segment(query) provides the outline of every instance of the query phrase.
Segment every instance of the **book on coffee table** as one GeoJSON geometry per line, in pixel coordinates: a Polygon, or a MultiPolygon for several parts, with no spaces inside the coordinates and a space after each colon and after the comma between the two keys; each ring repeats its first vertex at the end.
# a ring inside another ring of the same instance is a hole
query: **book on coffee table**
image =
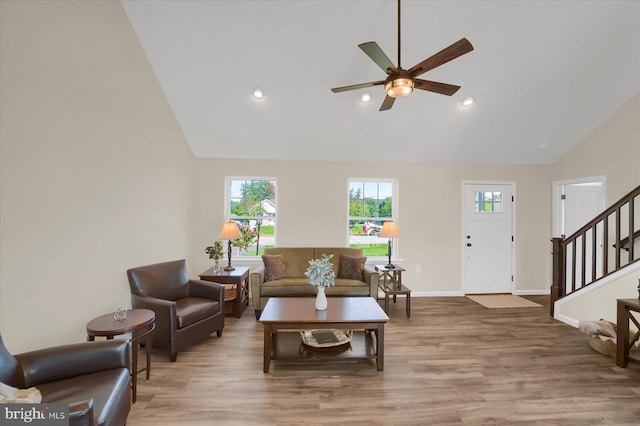
{"type": "Polygon", "coordinates": [[[351,341],[351,330],[329,329],[316,329],[312,330],[300,331],[301,338],[302,337],[303,344],[314,347],[329,347],[341,345],[351,341]]]}
{"type": "Polygon", "coordinates": [[[317,332],[312,332],[312,335],[315,339],[318,344],[335,343],[336,343],[340,341],[336,335],[333,331],[315,331],[317,332]]]}

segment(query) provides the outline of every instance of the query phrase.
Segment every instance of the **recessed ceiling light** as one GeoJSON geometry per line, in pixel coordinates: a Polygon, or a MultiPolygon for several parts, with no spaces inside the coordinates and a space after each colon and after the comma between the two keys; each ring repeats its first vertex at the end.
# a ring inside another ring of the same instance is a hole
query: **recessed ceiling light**
{"type": "Polygon", "coordinates": [[[371,99],[371,98],[370,94],[366,93],[365,93],[361,95],[360,100],[365,103],[370,101],[371,99]]]}
{"type": "Polygon", "coordinates": [[[264,94],[261,88],[255,88],[252,93],[252,95],[255,99],[259,100],[264,99],[264,94]]]}
{"type": "Polygon", "coordinates": [[[541,142],[538,146],[539,149],[541,150],[545,150],[549,148],[549,144],[546,142],[541,142]]]}
{"type": "Polygon", "coordinates": [[[461,105],[464,107],[467,107],[471,106],[474,102],[474,98],[472,97],[468,97],[461,101],[461,105]]]}

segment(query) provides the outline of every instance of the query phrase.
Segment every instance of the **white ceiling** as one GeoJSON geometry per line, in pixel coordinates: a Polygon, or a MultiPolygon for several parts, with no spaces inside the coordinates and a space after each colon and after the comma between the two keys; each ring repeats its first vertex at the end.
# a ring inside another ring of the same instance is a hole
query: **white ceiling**
{"type": "Polygon", "coordinates": [[[465,36],[476,49],[420,77],[463,86],[453,97],[417,90],[407,98],[397,99],[391,111],[377,112],[385,94],[382,86],[335,94],[329,88],[385,79],[385,73],[356,46],[374,40],[397,65],[397,4],[395,0],[300,0],[296,1],[250,0],[151,1],[121,0],[126,11],[191,148],[197,157],[423,162],[428,163],[553,164],[640,89],[640,1],[402,1],[402,66],[406,69],[465,36]],[[250,95],[254,87],[262,88],[267,98],[257,101],[250,95]],[[471,108],[461,108],[460,101],[470,95],[477,100],[471,108]],[[371,93],[371,102],[364,104],[358,99],[363,92],[371,93]]]}

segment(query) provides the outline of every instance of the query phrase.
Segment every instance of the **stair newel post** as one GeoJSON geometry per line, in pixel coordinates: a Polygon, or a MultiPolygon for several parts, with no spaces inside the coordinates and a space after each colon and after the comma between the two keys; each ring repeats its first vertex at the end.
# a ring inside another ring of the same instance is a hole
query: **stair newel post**
{"type": "Polygon", "coordinates": [[[550,305],[550,314],[552,318],[554,315],[554,305],[555,301],[564,296],[564,283],[566,274],[564,273],[565,269],[565,256],[563,244],[563,238],[551,238],[552,246],[552,265],[553,263],[552,276],[551,296],[550,305]]]}

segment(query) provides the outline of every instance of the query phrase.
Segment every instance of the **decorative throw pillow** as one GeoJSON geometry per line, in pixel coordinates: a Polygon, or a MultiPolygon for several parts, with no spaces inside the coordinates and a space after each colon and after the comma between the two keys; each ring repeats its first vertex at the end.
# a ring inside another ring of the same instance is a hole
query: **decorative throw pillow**
{"type": "Polygon", "coordinates": [[[263,255],[262,257],[265,267],[265,281],[271,281],[287,277],[286,276],[286,271],[285,266],[284,259],[282,255],[263,255]]]}
{"type": "Polygon", "coordinates": [[[351,279],[355,280],[364,281],[364,267],[367,257],[359,257],[344,255],[340,255],[340,262],[339,269],[338,278],[351,279]]]}

